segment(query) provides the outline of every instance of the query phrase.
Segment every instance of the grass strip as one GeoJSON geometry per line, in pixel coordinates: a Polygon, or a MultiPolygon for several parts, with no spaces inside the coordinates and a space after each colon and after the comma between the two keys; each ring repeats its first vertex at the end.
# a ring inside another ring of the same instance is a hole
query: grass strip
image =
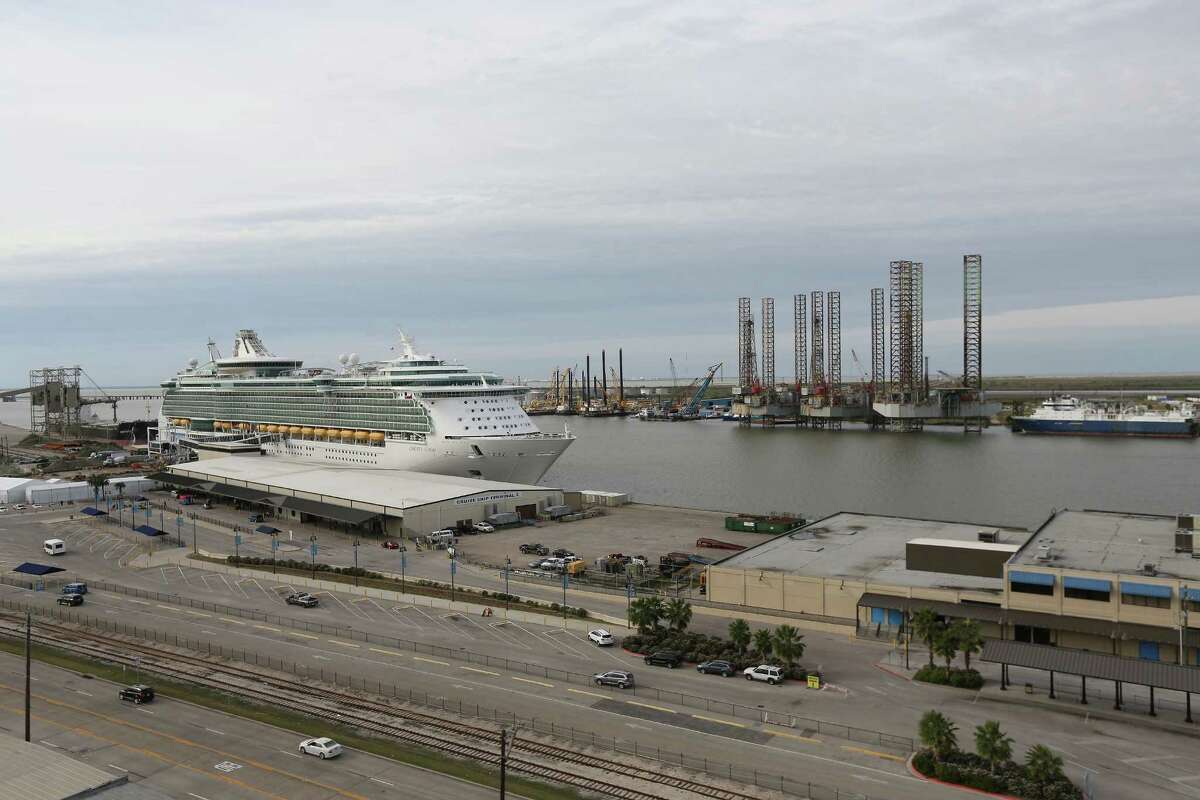
{"type": "MultiPolygon", "coordinates": [[[[320,721],[323,735],[330,735],[347,747],[491,788],[499,788],[499,772],[475,763],[448,757],[422,747],[397,743],[363,733],[357,729],[343,724],[320,721]]],[[[301,714],[261,705],[205,687],[175,681],[154,675],[155,693],[223,713],[255,721],[293,732],[300,736],[310,736],[314,722],[301,714]]],[[[131,670],[118,664],[82,657],[42,644],[34,644],[31,655],[34,660],[57,667],[117,683],[129,683],[132,678],[131,670]]],[[[556,787],[510,774],[507,779],[507,790],[531,800],[581,800],[581,795],[572,789],[556,787]]],[[[0,639],[0,651],[20,656],[24,655],[24,643],[4,637],[0,639]]]]}

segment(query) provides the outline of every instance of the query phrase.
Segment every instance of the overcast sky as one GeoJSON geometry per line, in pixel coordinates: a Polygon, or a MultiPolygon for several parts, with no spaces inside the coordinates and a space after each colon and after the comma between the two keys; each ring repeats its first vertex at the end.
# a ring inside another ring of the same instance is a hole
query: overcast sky
{"type": "Polygon", "coordinates": [[[927,349],[935,369],[960,370],[961,255],[981,252],[985,271],[985,373],[1200,371],[1200,225],[1200,5],[1193,1],[1063,0],[1035,2],[621,3],[257,3],[7,2],[0,10],[0,385],[23,385],[30,367],[80,363],[103,384],[155,383],[203,352],[210,335],[227,351],[237,327],[256,327],[273,351],[328,365],[343,351],[385,357],[395,325],[404,325],[426,349],[506,374],[541,378],[604,348],[625,347],[627,375],[666,375],[669,355],[690,374],[720,360],[734,373],[736,297],[776,297],[780,376],[791,374],[791,295],[816,289],[843,291],[845,373],[853,376],[852,348],[866,361],[868,289],[885,285],[889,259],[922,260],[926,266],[927,349]]]}

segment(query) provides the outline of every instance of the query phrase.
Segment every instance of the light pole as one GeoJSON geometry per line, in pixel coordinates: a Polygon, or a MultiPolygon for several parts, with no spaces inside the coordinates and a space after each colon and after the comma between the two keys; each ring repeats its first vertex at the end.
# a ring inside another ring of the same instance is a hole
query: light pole
{"type": "Polygon", "coordinates": [[[402,593],[406,592],[405,576],[406,566],[406,546],[402,543],[399,548],[400,554],[402,585],[402,593]]]}
{"type": "Polygon", "coordinates": [[[511,561],[511,557],[506,557],[505,570],[504,569],[506,605],[506,611],[510,609],[509,575],[510,575],[512,562],[511,561]]]}
{"type": "Polygon", "coordinates": [[[318,540],[316,535],[312,535],[310,538],[310,551],[312,562],[312,578],[315,579],[315,571],[316,573],[315,560],[318,549],[318,540]]]}
{"type": "Polygon", "coordinates": [[[564,564],[564,569],[562,577],[563,597],[562,609],[564,621],[565,622],[567,615],[567,590],[569,577],[566,571],[566,567],[564,564]]]}
{"type": "Polygon", "coordinates": [[[31,739],[31,623],[31,612],[27,610],[26,625],[25,659],[26,663],[25,700],[25,741],[28,743],[31,739]]]}
{"type": "Polygon", "coordinates": [[[353,543],[354,553],[354,584],[357,588],[359,584],[358,571],[358,550],[361,542],[356,538],[353,543]]]}
{"type": "Polygon", "coordinates": [[[270,534],[271,538],[272,560],[273,574],[277,575],[277,567],[278,531],[274,531],[270,534]]]}
{"type": "Polygon", "coordinates": [[[631,628],[631,624],[629,619],[631,608],[631,601],[635,591],[632,576],[627,574],[627,583],[626,587],[627,603],[627,628],[631,628]]]}
{"type": "Polygon", "coordinates": [[[455,597],[455,578],[457,565],[457,561],[452,556],[450,562],[451,586],[451,595],[450,600],[453,604],[455,597]]]}
{"type": "Polygon", "coordinates": [[[240,547],[241,537],[240,532],[235,532],[239,530],[235,527],[234,543],[235,541],[235,561],[240,561],[240,547]]]}

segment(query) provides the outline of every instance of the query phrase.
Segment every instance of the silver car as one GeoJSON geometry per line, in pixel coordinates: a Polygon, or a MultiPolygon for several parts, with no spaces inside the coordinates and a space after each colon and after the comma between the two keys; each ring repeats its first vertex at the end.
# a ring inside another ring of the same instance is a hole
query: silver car
{"type": "Polygon", "coordinates": [[[343,752],[342,746],[333,740],[327,737],[304,739],[299,745],[299,753],[306,754],[317,756],[321,759],[333,758],[339,755],[343,752]]]}

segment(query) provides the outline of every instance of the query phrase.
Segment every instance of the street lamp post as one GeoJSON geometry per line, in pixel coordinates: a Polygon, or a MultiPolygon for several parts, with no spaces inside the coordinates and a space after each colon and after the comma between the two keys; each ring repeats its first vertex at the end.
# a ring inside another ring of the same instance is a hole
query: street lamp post
{"type": "Polygon", "coordinates": [[[406,546],[402,543],[399,548],[401,565],[402,589],[402,593],[406,592],[405,574],[406,568],[406,546]]]}
{"type": "Polygon", "coordinates": [[[457,561],[452,557],[450,561],[451,587],[451,596],[450,600],[453,604],[455,597],[455,578],[457,566],[457,561]]]}
{"type": "Polygon", "coordinates": [[[318,549],[318,540],[316,535],[312,535],[310,538],[310,551],[312,562],[312,576],[314,580],[316,571],[315,560],[318,549]]]}
{"type": "Polygon", "coordinates": [[[194,554],[198,554],[197,535],[197,529],[195,516],[194,513],[192,517],[193,521],[193,550],[194,554]]]}
{"type": "Polygon", "coordinates": [[[271,538],[272,560],[273,574],[277,575],[277,566],[278,532],[274,531],[270,534],[271,538]]]}
{"type": "Polygon", "coordinates": [[[564,571],[562,576],[563,598],[562,607],[564,622],[567,616],[567,592],[569,577],[564,566],[564,571]]]}
{"type": "Polygon", "coordinates": [[[235,532],[234,538],[235,546],[235,560],[240,561],[240,547],[241,537],[240,532],[235,532]]]}
{"type": "Polygon", "coordinates": [[[634,587],[632,578],[633,577],[627,574],[627,583],[626,587],[627,603],[627,628],[632,627],[629,618],[631,607],[631,603],[634,593],[634,587]]]}
{"type": "Polygon", "coordinates": [[[505,570],[504,569],[506,605],[506,611],[510,609],[510,601],[509,578],[512,564],[511,557],[506,557],[505,570]]]}
{"type": "Polygon", "coordinates": [[[353,543],[354,553],[354,579],[356,588],[359,584],[358,571],[358,550],[361,542],[356,538],[353,543]]]}

